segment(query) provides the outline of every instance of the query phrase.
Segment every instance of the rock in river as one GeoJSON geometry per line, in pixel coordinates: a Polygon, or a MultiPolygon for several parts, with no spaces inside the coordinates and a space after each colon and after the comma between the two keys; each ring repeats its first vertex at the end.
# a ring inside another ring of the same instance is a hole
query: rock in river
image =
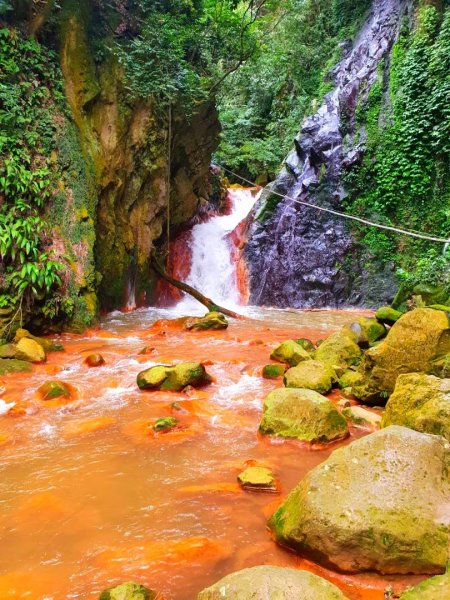
{"type": "Polygon", "coordinates": [[[419,373],[403,374],[397,378],[395,389],[387,404],[382,423],[383,428],[392,425],[402,425],[421,432],[440,435],[450,441],[450,379],[442,379],[429,375],[419,373]]]}
{"type": "Polygon", "coordinates": [[[39,363],[45,362],[46,358],[45,352],[43,348],[39,343],[32,339],[23,337],[19,341],[17,344],[17,348],[30,362],[39,363]]]}
{"type": "Polygon", "coordinates": [[[265,434],[297,439],[310,442],[327,442],[348,436],[348,427],[345,419],[335,407],[331,401],[313,390],[282,388],[271,391],[264,401],[264,411],[260,426],[260,431],[265,434]]]}
{"type": "Polygon", "coordinates": [[[353,387],[352,392],[361,401],[368,404],[378,403],[382,397],[386,398],[393,392],[397,378],[400,374],[413,372],[434,373],[439,367],[442,360],[450,351],[450,319],[447,313],[428,308],[419,308],[403,315],[392,327],[387,336],[379,345],[366,351],[364,360],[360,367],[360,372],[364,378],[363,383],[353,387]]]}
{"type": "Polygon", "coordinates": [[[337,367],[346,368],[353,365],[357,365],[361,361],[362,353],[356,341],[357,335],[344,328],[342,330],[333,334],[321,343],[315,352],[314,358],[319,361],[329,365],[335,368],[337,367]]]}
{"type": "Polygon", "coordinates": [[[383,573],[399,573],[434,574],[443,572],[449,559],[449,535],[448,508],[450,500],[450,445],[441,437],[424,434],[402,427],[393,426],[369,435],[333,452],[329,459],[308,473],[272,517],[269,523],[279,543],[328,566],[350,572],[373,570],[383,573]]]}
{"type": "Polygon", "coordinates": [[[204,590],[197,596],[197,600],[333,600],[346,600],[346,598],[338,588],[324,579],[314,574],[304,571],[295,569],[264,565],[245,569],[228,575],[210,587],[204,590]]]}
{"type": "Polygon", "coordinates": [[[99,595],[99,600],[156,600],[158,596],[156,592],[136,583],[131,582],[127,582],[104,591],[99,595]]]}
{"type": "Polygon", "coordinates": [[[184,328],[188,330],[220,330],[228,328],[228,322],[226,318],[222,313],[218,312],[208,312],[205,316],[201,318],[197,317],[191,317],[187,319],[184,324],[184,328]]]}
{"type": "Polygon", "coordinates": [[[140,389],[148,390],[163,389],[179,391],[188,386],[199,387],[208,383],[212,380],[201,363],[182,363],[172,366],[158,365],[145,370],[139,373],[137,377],[137,384],[140,389]]]}
{"type": "Polygon", "coordinates": [[[287,364],[291,367],[298,365],[300,362],[311,359],[310,353],[299,344],[293,340],[287,340],[274,349],[270,356],[273,359],[287,364]]]}
{"type": "Polygon", "coordinates": [[[446,600],[450,598],[450,570],[448,570],[446,574],[433,577],[422,582],[402,595],[399,600],[446,600]]]}
{"type": "Polygon", "coordinates": [[[333,384],[338,380],[334,370],[331,366],[315,360],[310,360],[299,364],[299,365],[288,370],[284,377],[284,383],[286,387],[293,388],[303,388],[313,390],[322,393],[326,393],[330,391],[333,384]]]}

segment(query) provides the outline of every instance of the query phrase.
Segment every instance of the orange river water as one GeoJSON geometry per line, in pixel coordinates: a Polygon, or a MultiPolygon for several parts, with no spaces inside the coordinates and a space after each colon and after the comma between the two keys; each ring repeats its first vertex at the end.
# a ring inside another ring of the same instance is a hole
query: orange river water
{"type": "MultiPolygon", "coordinates": [[[[326,458],[339,444],[315,448],[292,441],[267,440],[257,434],[264,396],[282,382],[262,379],[261,370],[276,343],[292,337],[308,337],[316,341],[355,319],[356,312],[251,310],[253,320],[232,321],[227,332],[187,332],[167,321],[155,321],[171,316],[168,311],[148,309],[126,314],[114,313],[103,321],[101,328],[79,335],[61,335],[66,352],[50,353],[46,364],[33,366],[33,373],[0,377],[0,397],[7,402],[17,402],[13,410],[0,418],[0,600],[25,598],[35,600],[96,599],[101,590],[125,580],[134,580],[160,591],[166,600],[195,600],[198,591],[232,571],[264,563],[312,570],[338,585],[351,600],[382,600],[388,584],[397,592],[421,578],[384,578],[374,574],[340,575],[309,562],[274,544],[265,523],[282,499],[307,472],[326,458]],[[214,382],[203,389],[186,393],[138,391],[136,373],[154,364],[185,360],[204,362],[214,382]],[[280,494],[241,491],[235,478],[250,460],[271,468],[279,480],[280,494]],[[70,402],[42,401],[35,392],[44,381],[57,378],[73,386],[74,398],[70,402]],[[163,416],[176,416],[181,428],[168,433],[152,433],[151,423],[163,416]],[[91,369],[82,362],[88,353],[101,352],[107,365],[91,369]]],[[[370,432],[354,428],[343,444],[370,432]]]]}

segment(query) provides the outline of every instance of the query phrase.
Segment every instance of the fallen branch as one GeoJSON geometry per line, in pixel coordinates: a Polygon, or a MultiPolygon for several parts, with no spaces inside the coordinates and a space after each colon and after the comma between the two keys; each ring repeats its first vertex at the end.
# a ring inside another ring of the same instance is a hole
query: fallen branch
{"type": "Polygon", "coordinates": [[[211,299],[206,297],[197,290],[189,285],[176,279],[169,275],[158,258],[153,254],[151,258],[151,264],[154,270],[171,285],[185,292],[193,297],[207,308],[211,312],[219,312],[227,316],[237,319],[244,319],[245,317],[221,306],[217,304],[211,299]]]}

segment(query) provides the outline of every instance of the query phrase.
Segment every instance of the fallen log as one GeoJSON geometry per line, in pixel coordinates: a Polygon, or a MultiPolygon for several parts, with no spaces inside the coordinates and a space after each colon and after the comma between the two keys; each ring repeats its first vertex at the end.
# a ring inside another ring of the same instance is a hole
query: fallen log
{"type": "Polygon", "coordinates": [[[164,268],[160,260],[159,260],[154,253],[151,257],[151,265],[158,275],[165,279],[169,284],[185,292],[193,297],[207,308],[211,312],[219,312],[234,319],[245,319],[245,317],[235,312],[220,306],[211,299],[205,296],[193,287],[170,276],[164,268]]]}

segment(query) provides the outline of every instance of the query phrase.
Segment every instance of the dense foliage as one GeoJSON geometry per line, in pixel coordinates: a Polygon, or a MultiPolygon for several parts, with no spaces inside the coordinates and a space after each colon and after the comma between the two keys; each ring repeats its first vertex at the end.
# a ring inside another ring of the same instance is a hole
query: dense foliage
{"type": "MultiPolygon", "coordinates": [[[[376,216],[378,220],[445,237],[450,236],[450,13],[448,8],[442,16],[433,6],[424,6],[418,13],[416,27],[412,35],[406,24],[392,54],[392,64],[380,76],[365,105],[359,107],[358,119],[368,132],[367,151],[362,165],[353,169],[345,178],[350,194],[346,204],[349,210],[365,216],[376,216]]],[[[442,252],[442,246],[404,239],[399,243],[398,238],[376,231],[360,230],[361,239],[373,255],[383,262],[394,261],[402,266],[399,275],[411,283],[422,280],[432,283],[450,279],[449,262],[442,252]]]]}
{"type": "Polygon", "coordinates": [[[62,97],[61,80],[48,49],[44,50],[35,40],[23,37],[18,31],[2,28],[0,32],[0,254],[0,307],[17,309],[30,308],[37,300],[41,302],[52,293],[61,282],[58,272],[62,267],[47,250],[49,236],[43,216],[45,206],[52,194],[52,177],[50,156],[53,148],[55,125],[47,108],[49,102],[60,101],[62,97]]]}
{"type": "Polygon", "coordinates": [[[341,54],[339,42],[353,34],[359,25],[362,17],[370,4],[369,0],[280,0],[272,10],[271,26],[266,28],[263,42],[256,53],[247,61],[243,67],[226,81],[219,99],[220,114],[224,130],[222,143],[216,157],[218,162],[254,178],[262,173],[275,174],[281,161],[292,146],[293,139],[298,132],[303,118],[315,109],[317,103],[332,86],[326,76],[329,70],[339,61],[341,54]]]}

